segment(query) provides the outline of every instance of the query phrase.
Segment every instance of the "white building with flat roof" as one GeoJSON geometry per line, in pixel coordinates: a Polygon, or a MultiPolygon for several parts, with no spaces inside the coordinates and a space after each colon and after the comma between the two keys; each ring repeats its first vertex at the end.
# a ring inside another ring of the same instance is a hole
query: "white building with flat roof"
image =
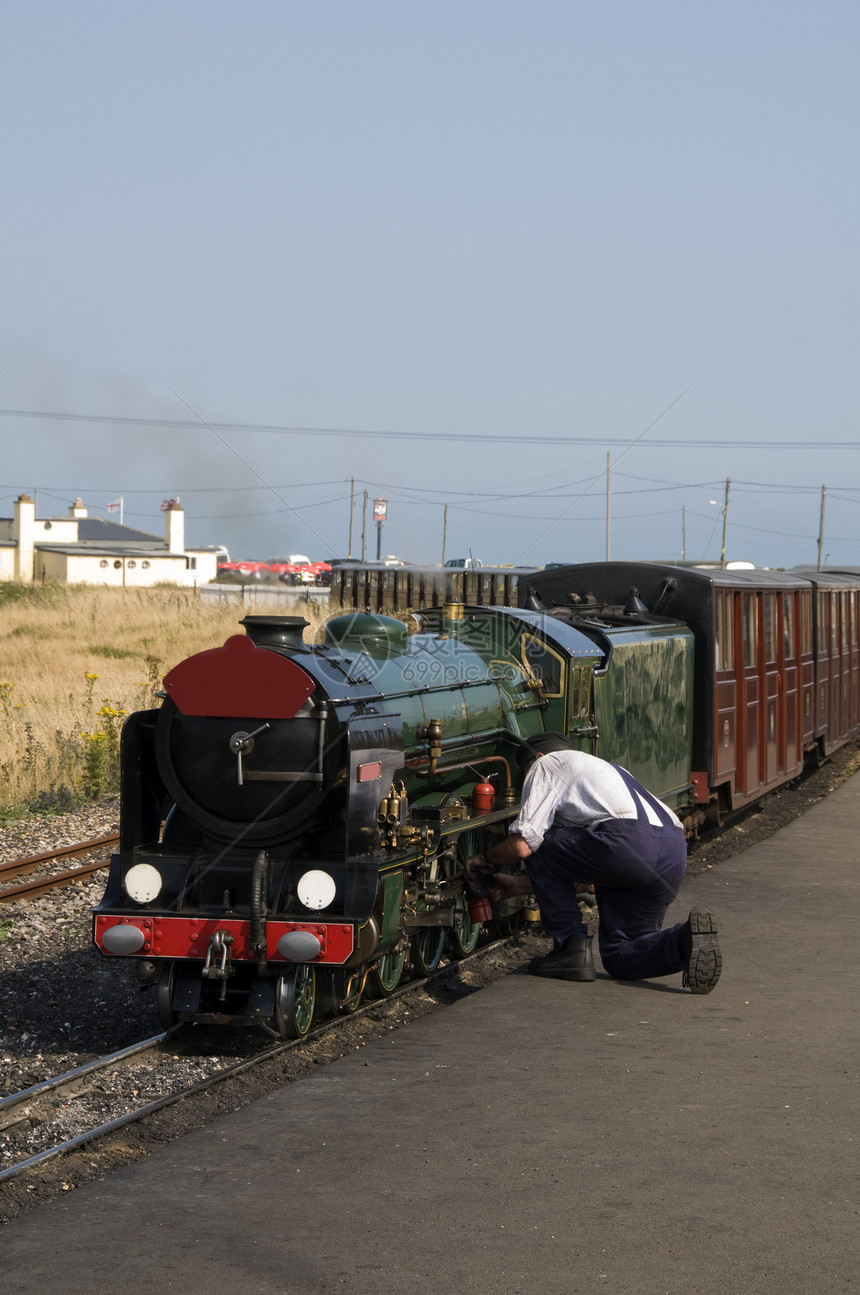
{"type": "Polygon", "coordinates": [[[184,536],[185,515],[178,499],[167,500],[162,506],[165,521],[163,538],[108,520],[92,517],[80,499],[76,499],[64,517],[36,518],[36,503],[24,493],[15,502],[13,519],[0,519],[0,579],[28,582],[49,580],[115,586],[145,586],[166,582],[187,587],[207,583],[216,577],[219,549],[216,545],[186,550],[184,536]]]}

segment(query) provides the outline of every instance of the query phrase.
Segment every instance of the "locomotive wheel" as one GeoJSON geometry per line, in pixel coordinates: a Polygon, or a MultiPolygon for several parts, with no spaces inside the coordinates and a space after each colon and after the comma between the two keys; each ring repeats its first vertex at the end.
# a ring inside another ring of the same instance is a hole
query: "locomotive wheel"
{"type": "Polygon", "coordinates": [[[472,952],[477,944],[482,929],[481,922],[473,923],[469,917],[468,908],[464,907],[463,912],[455,917],[454,923],[448,930],[448,943],[449,953],[452,959],[457,960],[465,957],[472,952]]]}
{"type": "Polygon", "coordinates": [[[438,927],[426,927],[418,930],[410,939],[410,956],[413,968],[418,976],[427,976],[437,969],[445,952],[446,942],[446,934],[444,928],[438,927]]]}
{"type": "Polygon", "coordinates": [[[319,984],[319,1005],[329,1015],[351,1014],[356,1011],[360,1003],[364,986],[364,968],[358,968],[352,971],[335,971],[328,978],[324,986],[319,984]]]}
{"type": "Polygon", "coordinates": [[[399,952],[393,952],[382,955],[377,962],[371,968],[368,974],[368,986],[373,997],[384,998],[392,994],[399,984],[402,977],[406,959],[406,949],[399,952]]]}
{"type": "Polygon", "coordinates": [[[179,1023],[181,1018],[179,1013],[173,1010],[172,1004],[175,976],[175,964],[171,961],[161,972],[157,984],[156,992],[157,998],[157,1009],[159,1021],[164,1030],[170,1030],[179,1023]]]}
{"type": "MultiPolygon", "coordinates": [[[[452,959],[457,960],[466,956],[473,951],[478,941],[482,929],[481,922],[471,922],[467,904],[464,897],[462,909],[458,908],[452,926],[447,929],[447,938],[449,953],[452,959]]],[[[471,831],[462,832],[457,841],[457,868],[463,868],[467,859],[480,852],[480,843],[477,832],[471,831]]]]}
{"type": "Polygon", "coordinates": [[[316,1002],[316,976],[314,967],[303,964],[299,964],[277,980],[275,986],[275,1008],[273,1020],[275,1030],[282,1038],[301,1038],[307,1034],[312,1024],[316,1002]]]}

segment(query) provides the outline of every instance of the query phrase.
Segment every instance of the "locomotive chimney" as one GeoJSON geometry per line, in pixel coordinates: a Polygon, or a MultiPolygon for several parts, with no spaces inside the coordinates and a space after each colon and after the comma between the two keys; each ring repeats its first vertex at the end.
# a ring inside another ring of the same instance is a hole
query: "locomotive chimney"
{"type": "Polygon", "coordinates": [[[289,649],[294,651],[303,649],[303,631],[311,623],[301,616],[255,615],[247,615],[240,622],[245,628],[247,634],[257,646],[289,649]]]}
{"type": "Polygon", "coordinates": [[[628,599],[623,609],[623,615],[630,617],[636,617],[644,615],[648,615],[648,608],[638,596],[638,588],[634,586],[630,590],[628,599]]]}

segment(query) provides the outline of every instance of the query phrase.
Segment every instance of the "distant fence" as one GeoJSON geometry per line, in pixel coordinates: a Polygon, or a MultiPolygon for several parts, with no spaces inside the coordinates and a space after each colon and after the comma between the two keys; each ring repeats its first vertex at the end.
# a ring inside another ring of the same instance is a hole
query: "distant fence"
{"type": "Polygon", "coordinates": [[[200,595],[207,600],[231,603],[244,607],[259,607],[288,614],[294,609],[299,610],[302,602],[311,602],[323,607],[329,605],[330,589],[324,586],[304,586],[294,587],[256,583],[250,584],[232,584],[209,583],[199,587],[200,595]]]}
{"type": "Polygon", "coordinates": [[[342,605],[378,613],[401,612],[441,606],[444,602],[458,602],[473,606],[517,606],[519,582],[535,574],[535,568],[483,568],[479,569],[400,567],[376,567],[356,564],[333,566],[331,588],[332,600],[342,605]]]}
{"type": "Polygon", "coordinates": [[[257,607],[288,614],[299,611],[303,602],[312,602],[324,610],[329,604],[379,613],[398,613],[441,606],[444,602],[459,602],[472,606],[517,606],[521,582],[534,575],[535,568],[486,568],[478,569],[402,567],[381,567],[354,564],[334,566],[330,586],[290,586],[258,583],[240,584],[215,583],[199,586],[204,598],[234,603],[242,607],[257,607]]]}

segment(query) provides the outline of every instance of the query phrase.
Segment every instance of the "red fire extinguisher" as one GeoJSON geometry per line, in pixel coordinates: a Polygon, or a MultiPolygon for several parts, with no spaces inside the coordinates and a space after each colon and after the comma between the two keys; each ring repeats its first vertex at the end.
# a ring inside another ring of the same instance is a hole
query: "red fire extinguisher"
{"type": "Polygon", "coordinates": [[[472,813],[478,815],[487,814],[493,811],[495,794],[492,784],[483,778],[476,784],[473,790],[471,799],[472,813]]]}
{"type": "Polygon", "coordinates": [[[484,923],[492,920],[493,912],[488,892],[490,887],[492,870],[491,866],[485,866],[466,873],[466,892],[469,916],[472,923],[484,923]]]}
{"type": "Polygon", "coordinates": [[[491,902],[487,897],[469,899],[468,906],[469,915],[471,923],[483,923],[491,920],[493,914],[491,902]]]}

